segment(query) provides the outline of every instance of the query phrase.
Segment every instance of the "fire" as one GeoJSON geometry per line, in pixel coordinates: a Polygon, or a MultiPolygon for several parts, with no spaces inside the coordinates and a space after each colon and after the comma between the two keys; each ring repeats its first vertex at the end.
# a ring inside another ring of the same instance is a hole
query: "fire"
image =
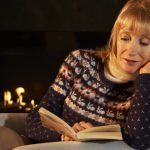
{"type": "Polygon", "coordinates": [[[4,91],[4,104],[5,108],[9,107],[9,108],[13,107],[17,107],[21,110],[25,110],[27,112],[31,111],[30,110],[35,108],[36,107],[38,106],[35,104],[35,100],[33,98],[30,102],[30,103],[27,104],[27,103],[23,101],[23,93],[25,93],[25,89],[22,87],[17,87],[15,90],[16,93],[18,97],[17,98],[16,103],[12,100],[12,96],[10,91],[8,90],[4,91]]]}
{"type": "Polygon", "coordinates": [[[5,107],[8,103],[9,106],[9,104],[13,104],[13,100],[11,100],[12,96],[11,97],[11,92],[7,90],[8,91],[4,91],[4,105],[5,107]]]}
{"type": "Polygon", "coordinates": [[[26,111],[30,111],[30,110],[35,108],[37,105],[35,105],[35,102],[33,98],[30,103],[31,105],[31,107],[26,107],[25,109],[26,111]]]}
{"type": "Polygon", "coordinates": [[[25,89],[22,87],[17,87],[19,88],[15,88],[17,89],[15,90],[18,96],[17,101],[18,104],[22,106],[25,106],[26,104],[26,102],[23,102],[23,95],[21,94],[25,93],[25,89]]]}
{"type": "Polygon", "coordinates": [[[32,98],[31,103],[32,107],[35,108],[35,102],[32,98]]]}

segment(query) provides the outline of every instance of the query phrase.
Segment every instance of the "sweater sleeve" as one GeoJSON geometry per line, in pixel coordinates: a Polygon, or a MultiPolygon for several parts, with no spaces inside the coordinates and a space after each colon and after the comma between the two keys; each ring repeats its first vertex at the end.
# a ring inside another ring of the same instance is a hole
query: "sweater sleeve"
{"type": "Polygon", "coordinates": [[[140,150],[144,150],[148,148],[150,148],[150,82],[149,84],[150,78],[150,74],[142,74],[138,76],[135,82],[135,92],[132,97],[131,101],[132,101],[131,105],[126,121],[125,126],[123,130],[123,136],[125,141],[132,147],[140,150]]]}
{"type": "Polygon", "coordinates": [[[67,58],[66,58],[61,66],[57,76],[53,84],[49,87],[47,92],[44,96],[42,100],[39,105],[28,114],[26,122],[26,134],[32,141],[37,142],[42,142],[59,141],[60,139],[60,134],[57,133],[46,128],[42,126],[40,119],[40,117],[38,111],[40,107],[43,107],[56,114],[57,116],[62,117],[62,112],[64,101],[70,90],[73,84],[74,80],[75,67],[76,69],[78,64],[79,66],[79,50],[76,50],[69,54],[67,58]]]}

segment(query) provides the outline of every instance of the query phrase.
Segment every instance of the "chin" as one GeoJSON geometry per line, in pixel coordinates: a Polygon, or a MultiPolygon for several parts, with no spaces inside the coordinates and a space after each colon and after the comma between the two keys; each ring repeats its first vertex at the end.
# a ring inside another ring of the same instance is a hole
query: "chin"
{"type": "Polygon", "coordinates": [[[135,74],[137,71],[137,69],[129,68],[126,67],[122,68],[122,71],[126,74],[135,74]]]}
{"type": "Polygon", "coordinates": [[[133,71],[129,70],[130,71],[125,71],[126,74],[135,74],[136,72],[137,71],[133,71]]]}

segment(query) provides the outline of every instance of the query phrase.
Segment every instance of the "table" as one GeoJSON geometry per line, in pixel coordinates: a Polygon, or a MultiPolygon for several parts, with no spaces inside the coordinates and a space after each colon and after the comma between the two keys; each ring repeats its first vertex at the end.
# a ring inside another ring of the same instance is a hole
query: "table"
{"type": "Polygon", "coordinates": [[[125,142],[121,141],[103,141],[81,142],[77,142],[71,141],[73,142],[69,141],[71,142],[52,142],[48,143],[34,144],[22,146],[12,149],[15,150],[133,150],[133,148],[129,147],[125,142]]]}

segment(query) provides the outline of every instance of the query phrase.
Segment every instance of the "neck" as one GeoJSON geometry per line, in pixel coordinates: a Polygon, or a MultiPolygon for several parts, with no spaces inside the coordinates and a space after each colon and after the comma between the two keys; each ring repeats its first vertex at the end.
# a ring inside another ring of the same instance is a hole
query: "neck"
{"type": "Polygon", "coordinates": [[[110,58],[108,61],[107,59],[106,66],[107,72],[112,76],[117,79],[121,81],[122,82],[127,82],[133,80],[134,80],[136,75],[134,74],[129,74],[122,71],[118,64],[117,64],[115,60],[112,61],[110,58]]]}

